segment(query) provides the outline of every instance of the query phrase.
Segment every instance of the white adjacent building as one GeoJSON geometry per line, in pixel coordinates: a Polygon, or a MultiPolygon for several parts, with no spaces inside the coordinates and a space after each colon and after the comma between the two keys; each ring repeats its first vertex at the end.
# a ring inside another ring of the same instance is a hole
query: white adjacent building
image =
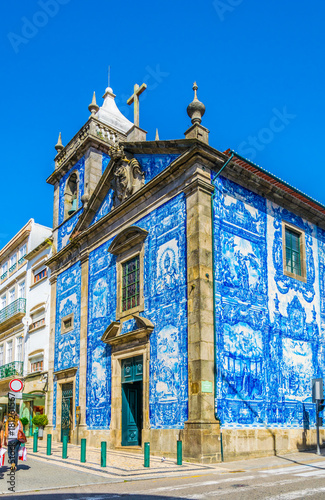
{"type": "Polygon", "coordinates": [[[46,264],[52,250],[51,229],[36,223],[31,218],[26,225],[6,244],[0,252],[0,419],[7,412],[9,381],[16,376],[24,381],[23,398],[19,406],[20,415],[28,418],[30,424],[26,427],[27,435],[31,430],[31,424],[32,418],[35,414],[44,412],[47,387],[48,355],[49,345],[49,319],[50,291],[48,271],[46,264]]]}

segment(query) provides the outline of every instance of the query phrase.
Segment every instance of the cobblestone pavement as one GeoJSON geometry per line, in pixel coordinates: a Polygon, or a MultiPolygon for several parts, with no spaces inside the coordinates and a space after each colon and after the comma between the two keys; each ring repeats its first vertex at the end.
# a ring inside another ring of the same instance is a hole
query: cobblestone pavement
{"type": "Polygon", "coordinates": [[[150,468],[144,468],[144,458],[143,453],[139,454],[130,452],[110,450],[107,451],[106,467],[101,467],[100,460],[101,450],[97,448],[93,448],[87,447],[86,456],[86,463],[80,463],[81,446],[68,444],[68,459],[62,459],[62,443],[52,442],[51,456],[46,456],[46,440],[38,440],[38,452],[33,454],[33,441],[30,439],[27,444],[27,456],[32,458],[46,460],[56,463],[66,464],[66,466],[81,470],[87,469],[96,474],[104,475],[108,478],[122,478],[154,476],[170,476],[187,473],[210,471],[219,467],[211,464],[207,465],[184,462],[182,466],[178,466],[175,459],[165,459],[162,457],[150,456],[150,468]]]}

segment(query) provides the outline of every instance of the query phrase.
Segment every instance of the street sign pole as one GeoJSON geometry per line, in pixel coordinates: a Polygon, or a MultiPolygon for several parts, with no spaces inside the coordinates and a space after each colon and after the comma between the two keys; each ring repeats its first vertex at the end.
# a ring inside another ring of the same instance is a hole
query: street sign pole
{"type": "Polygon", "coordinates": [[[317,455],[321,455],[320,445],[319,430],[319,404],[317,400],[316,403],[316,428],[317,446],[317,452],[316,450],[317,455]]]}
{"type": "Polygon", "coordinates": [[[321,455],[319,429],[322,424],[322,419],[320,416],[320,414],[323,410],[325,406],[324,404],[323,385],[323,379],[320,378],[312,380],[312,400],[316,405],[316,432],[317,446],[316,451],[317,455],[321,455]]]}

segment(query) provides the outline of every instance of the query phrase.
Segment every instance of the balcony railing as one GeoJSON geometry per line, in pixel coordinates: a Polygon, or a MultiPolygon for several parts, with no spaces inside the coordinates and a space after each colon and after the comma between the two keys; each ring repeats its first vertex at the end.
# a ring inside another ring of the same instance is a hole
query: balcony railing
{"type": "Polygon", "coordinates": [[[26,299],[24,298],[19,298],[7,306],[0,310],[0,323],[4,322],[18,313],[25,313],[26,311],[26,299]]]}
{"type": "Polygon", "coordinates": [[[17,376],[22,376],[23,374],[23,362],[21,361],[14,361],[1,366],[0,367],[0,380],[8,377],[17,376]]]}
{"type": "Polygon", "coordinates": [[[18,264],[19,266],[24,262],[26,254],[25,255],[21,257],[18,261],[18,264]]]}
{"type": "Polygon", "coordinates": [[[9,273],[12,273],[15,269],[17,264],[15,262],[9,269],[9,273]]]}
{"type": "Polygon", "coordinates": [[[7,271],[5,271],[0,277],[1,280],[4,280],[7,276],[7,271]]]}

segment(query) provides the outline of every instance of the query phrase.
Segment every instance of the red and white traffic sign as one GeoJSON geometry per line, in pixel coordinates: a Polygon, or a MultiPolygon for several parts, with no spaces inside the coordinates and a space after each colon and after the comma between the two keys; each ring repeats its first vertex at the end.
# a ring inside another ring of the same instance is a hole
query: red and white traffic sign
{"type": "Polygon", "coordinates": [[[13,392],[17,393],[22,391],[23,389],[23,382],[19,379],[12,379],[9,384],[10,390],[13,392]]]}

